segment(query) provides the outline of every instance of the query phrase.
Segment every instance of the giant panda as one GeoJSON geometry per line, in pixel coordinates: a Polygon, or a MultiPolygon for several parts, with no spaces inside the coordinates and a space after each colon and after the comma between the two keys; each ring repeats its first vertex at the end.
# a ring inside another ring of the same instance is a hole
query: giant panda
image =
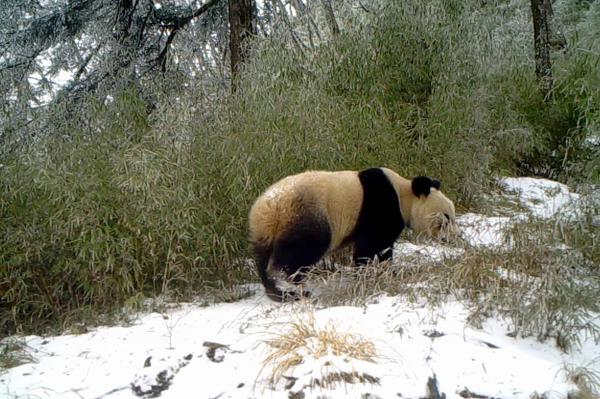
{"type": "Polygon", "coordinates": [[[298,296],[279,289],[269,272],[282,271],[297,284],[301,281],[299,270],[304,271],[332,251],[353,243],[353,258],[356,265],[364,265],[376,257],[380,260],[391,259],[393,245],[405,226],[430,236],[445,239],[457,232],[454,204],[440,190],[440,182],[423,176],[408,180],[390,169],[381,167],[357,171],[308,171],[286,177],[275,183],[256,199],[249,213],[249,239],[253,248],[259,276],[267,294],[272,300],[279,301],[298,298],[298,296]]]}

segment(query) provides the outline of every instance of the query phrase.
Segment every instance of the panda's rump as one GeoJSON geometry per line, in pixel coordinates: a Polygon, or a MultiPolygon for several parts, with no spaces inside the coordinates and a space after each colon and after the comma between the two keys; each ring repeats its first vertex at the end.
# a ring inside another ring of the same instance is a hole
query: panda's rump
{"type": "Polygon", "coordinates": [[[279,235],[279,231],[281,227],[286,225],[295,212],[295,207],[296,200],[295,195],[288,190],[281,188],[282,184],[286,179],[276,183],[267,189],[255,202],[251,208],[249,215],[250,240],[254,245],[271,246],[273,240],[279,235]]]}
{"type": "Polygon", "coordinates": [[[338,249],[354,229],[362,201],[362,188],[356,172],[352,171],[331,172],[313,171],[287,177],[276,183],[264,192],[254,204],[249,215],[250,239],[255,248],[263,248],[271,253],[271,266],[275,268],[284,267],[288,270],[310,265],[316,263],[329,251],[338,249]]]}
{"type": "Polygon", "coordinates": [[[276,240],[295,231],[309,230],[311,225],[322,223],[323,218],[327,218],[319,208],[316,199],[309,191],[297,186],[285,187],[282,181],[270,188],[254,203],[249,214],[250,240],[254,242],[272,243],[276,240]]]}

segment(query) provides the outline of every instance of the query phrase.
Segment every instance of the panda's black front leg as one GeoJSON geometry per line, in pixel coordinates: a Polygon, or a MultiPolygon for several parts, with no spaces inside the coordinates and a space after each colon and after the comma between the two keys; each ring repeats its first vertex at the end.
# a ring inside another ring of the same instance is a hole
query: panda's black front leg
{"type": "Polygon", "coordinates": [[[384,261],[392,258],[393,241],[391,241],[375,237],[362,237],[355,240],[353,259],[356,266],[364,266],[373,261],[377,255],[378,261],[384,261]]]}

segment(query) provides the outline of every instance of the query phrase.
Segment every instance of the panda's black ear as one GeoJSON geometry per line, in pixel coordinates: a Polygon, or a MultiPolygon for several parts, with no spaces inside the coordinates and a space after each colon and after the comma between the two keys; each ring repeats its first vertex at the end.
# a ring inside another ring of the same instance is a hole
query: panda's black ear
{"type": "Polygon", "coordinates": [[[428,177],[424,176],[419,176],[412,179],[411,186],[412,191],[414,195],[418,197],[422,195],[428,196],[430,193],[431,187],[438,189],[440,188],[441,184],[438,180],[433,180],[428,177]]]}

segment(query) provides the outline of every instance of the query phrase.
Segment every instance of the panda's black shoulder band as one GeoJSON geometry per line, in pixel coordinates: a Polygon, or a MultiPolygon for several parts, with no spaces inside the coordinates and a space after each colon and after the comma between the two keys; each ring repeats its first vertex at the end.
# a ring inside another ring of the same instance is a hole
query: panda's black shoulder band
{"type": "Polygon", "coordinates": [[[381,260],[392,258],[391,248],[405,226],[400,210],[399,197],[395,187],[382,168],[371,168],[359,172],[358,176],[363,189],[363,200],[357,222],[350,238],[354,243],[354,259],[357,264],[364,264],[366,260],[373,260],[376,255],[381,260]]]}
{"type": "Polygon", "coordinates": [[[411,186],[412,191],[414,195],[418,197],[418,196],[423,195],[428,196],[430,193],[432,187],[439,190],[441,186],[441,182],[438,180],[434,180],[428,177],[424,176],[419,176],[412,179],[411,186]]]}

